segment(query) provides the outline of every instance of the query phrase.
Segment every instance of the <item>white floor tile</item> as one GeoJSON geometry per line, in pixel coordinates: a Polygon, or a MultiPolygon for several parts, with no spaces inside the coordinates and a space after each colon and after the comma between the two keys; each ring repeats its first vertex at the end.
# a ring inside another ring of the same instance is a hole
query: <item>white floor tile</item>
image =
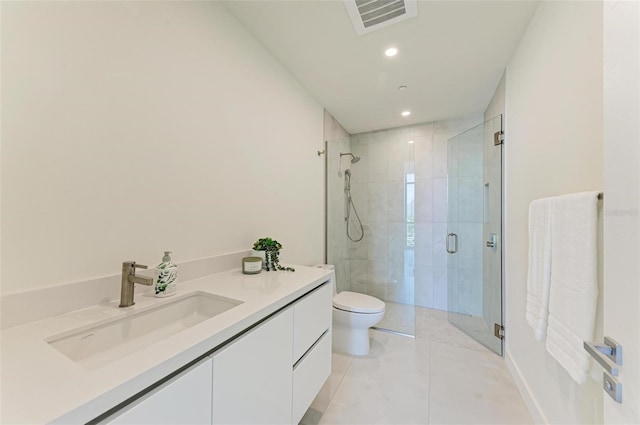
{"type": "Polygon", "coordinates": [[[502,359],[447,322],[447,312],[415,307],[415,339],[377,331],[371,331],[371,352],[366,356],[352,356],[334,353],[332,359],[332,374],[302,421],[302,425],[382,424],[532,424],[532,420],[502,359]]]}

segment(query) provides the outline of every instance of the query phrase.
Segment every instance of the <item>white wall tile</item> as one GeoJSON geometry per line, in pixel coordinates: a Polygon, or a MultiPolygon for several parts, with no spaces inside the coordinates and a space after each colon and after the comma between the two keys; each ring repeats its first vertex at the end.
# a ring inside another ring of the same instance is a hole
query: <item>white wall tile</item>
{"type": "Polygon", "coordinates": [[[388,222],[388,197],[387,184],[384,182],[370,182],[368,185],[368,221],[372,223],[388,222]]]}
{"type": "Polygon", "coordinates": [[[402,181],[398,182],[391,182],[387,184],[387,198],[388,220],[392,222],[405,222],[406,205],[405,196],[405,183],[402,181]]]}
{"type": "Polygon", "coordinates": [[[447,200],[448,195],[447,182],[447,178],[433,178],[433,222],[447,222],[448,209],[447,200]]]}
{"type": "Polygon", "coordinates": [[[388,177],[388,161],[387,163],[388,154],[387,143],[383,140],[379,140],[381,137],[377,137],[373,142],[368,144],[368,157],[367,159],[369,182],[386,182],[388,177]]]}
{"type": "Polygon", "coordinates": [[[433,223],[433,266],[448,266],[448,258],[450,255],[446,251],[446,238],[448,227],[446,223],[433,223]]]}
{"type": "Polygon", "coordinates": [[[433,179],[420,179],[415,181],[415,222],[433,222],[434,199],[433,184],[433,179]]]}
{"type": "Polygon", "coordinates": [[[388,257],[388,223],[384,221],[380,222],[373,222],[369,224],[371,230],[371,234],[368,249],[368,260],[377,262],[382,261],[386,264],[388,257]]]}
{"type": "Polygon", "coordinates": [[[377,285],[378,286],[382,286],[387,284],[388,277],[388,266],[387,261],[383,260],[378,261],[374,260],[370,260],[367,264],[367,284],[371,286],[377,285]]]}
{"type": "Polygon", "coordinates": [[[387,231],[388,237],[387,241],[388,245],[388,258],[389,264],[398,264],[404,268],[406,244],[406,226],[404,222],[389,222],[387,231]]]}
{"type": "Polygon", "coordinates": [[[415,177],[419,179],[432,178],[434,171],[434,157],[433,136],[429,135],[430,136],[416,137],[414,141],[415,177]]]}
{"type": "Polygon", "coordinates": [[[415,264],[422,266],[433,266],[433,261],[434,240],[433,235],[433,223],[429,222],[417,222],[415,225],[415,264]]]}
{"type": "Polygon", "coordinates": [[[415,304],[419,306],[432,308],[434,303],[433,272],[433,268],[428,266],[415,266],[415,304]]]}
{"type": "Polygon", "coordinates": [[[458,171],[460,176],[482,176],[483,160],[483,144],[482,146],[483,135],[482,126],[461,135],[458,144],[458,171]]]}
{"type": "Polygon", "coordinates": [[[483,227],[481,223],[459,223],[458,227],[459,249],[458,247],[459,267],[461,268],[482,270],[482,250],[484,246],[483,241],[483,227]]]}
{"type": "Polygon", "coordinates": [[[460,198],[460,178],[456,176],[449,176],[447,179],[447,193],[445,202],[447,203],[447,222],[459,222],[459,207],[461,203],[460,198]]]}
{"type": "MultiPolygon", "coordinates": [[[[369,192],[368,183],[352,183],[351,188],[351,195],[353,204],[351,208],[355,207],[355,209],[362,223],[367,223],[369,220],[369,192]]],[[[346,198],[342,198],[339,207],[343,218],[345,214],[345,204],[346,198]]],[[[353,210],[349,213],[353,215],[353,210]]]]}
{"type": "Polygon", "coordinates": [[[447,177],[447,169],[448,165],[447,160],[447,153],[448,145],[447,147],[448,134],[435,134],[433,140],[433,150],[434,160],[433,177],[447,177]]]}
{"type": "Polygon", "coordinates": [[[474,176],[472,177],[459,177],[458,200],[455,207],[459,207],[457,221],[467,223],[483,223],[484,189],[482,176],[474,176]]]}
{"type": "Polygon", "coordinates": [[[388,182],[404,182],[405,178],[405,174],[406,164],[413,159],[414,155],[413,148],[414,150],[414,144],[409,144],[407,138],[402,138],[388,142],[388,154],[387,161],[388,182]]]}
{"type": "Polygon", "coordinates": [[[364,286],[366,282],[368,270],[368,260],[361,260],[349,259],[347,262],[347,269],[349,273],[350,278],[350,290],[357,291],[357,288],[364,286]]]}

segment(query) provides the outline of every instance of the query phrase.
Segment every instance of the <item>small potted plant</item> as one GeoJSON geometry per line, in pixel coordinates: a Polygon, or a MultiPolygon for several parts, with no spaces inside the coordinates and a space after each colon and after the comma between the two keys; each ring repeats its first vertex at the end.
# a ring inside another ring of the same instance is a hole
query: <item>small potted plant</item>
{"type": "Polygon", "coordinates": [[[269,271],[273,270],[288,271],[296,271],[292,268],[279,265],[279,252],[282,246],[279,242],[271,238],[259,238],[254,244],[253,247],[254,252],[257,252],[256,256],[263,257],[264,265],[265,270],[269,271]]]}

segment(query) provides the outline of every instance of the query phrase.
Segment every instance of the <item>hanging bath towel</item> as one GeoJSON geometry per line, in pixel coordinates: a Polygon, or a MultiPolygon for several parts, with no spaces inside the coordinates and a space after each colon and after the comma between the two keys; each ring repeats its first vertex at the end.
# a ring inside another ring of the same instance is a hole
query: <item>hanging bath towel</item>
{"type": "Polygon", "coordinates": [[[583,192],[553,198],[551,217],[551,278],[549,296],[549,314],[546,349],[568,372],[573,379],[580,384],[586,381],[591,356],[583,350],[583,341],[593,339],[598,295],[597,280],[597,200],[598,192],[583,192]]]}

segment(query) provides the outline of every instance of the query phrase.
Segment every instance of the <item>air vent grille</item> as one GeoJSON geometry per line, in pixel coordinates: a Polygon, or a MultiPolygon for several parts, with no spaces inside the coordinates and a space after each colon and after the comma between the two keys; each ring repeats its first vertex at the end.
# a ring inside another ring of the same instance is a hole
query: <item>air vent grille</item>
{"type": "Polygon", "coordinates": [[[365,28],[384,22],[406,13],[406,10],[404,0],[397,0],[393,1],[387,0],[356,0],[356,4],[358,8],[363,24],[365,28]]]}
{"type": "Polygon", "coordinates": [[[344,3],[350,16],[356,32],[360,35],[399,21],[413,17],[417,15],[417,9],[416,0],[344,0],[344,3]]]}

